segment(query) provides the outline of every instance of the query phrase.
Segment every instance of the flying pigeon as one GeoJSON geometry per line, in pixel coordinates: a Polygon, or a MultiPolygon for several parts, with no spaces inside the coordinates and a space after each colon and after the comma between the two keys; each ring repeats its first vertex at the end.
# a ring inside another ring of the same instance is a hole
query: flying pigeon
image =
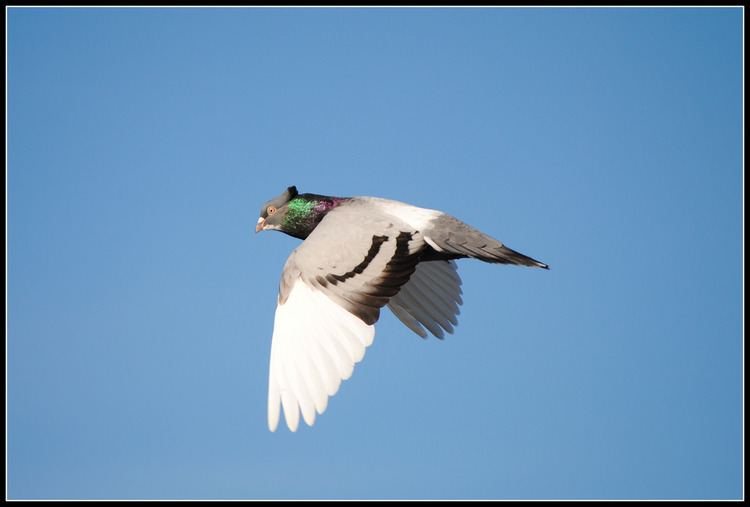
{"type": "Polygon", "coordinates": [[[266,203],[261,208],[255,231],[277,230],[303,240],[286,261],[281,278],[274,323],[270,357],[268,401],[268,428],[276,431],[282,405],[288,428],[293,432],[297,430],[300,412],[308,426],[313,426],[317,414],[322,414],[343,380],[348,379],[374,338],[374,327],[383,306],[387,306],[404,325],[423,338],[428,337],[425,329],[441,340],[445,332],[452,333],[457,321],[462,292],[455,259],[470,257],[492,263],[513,264],[548,269],[547,265],[513,250],[478,230],[443,212],[376,197],[338,197],[298,192],[294,185],[266,203]]]}

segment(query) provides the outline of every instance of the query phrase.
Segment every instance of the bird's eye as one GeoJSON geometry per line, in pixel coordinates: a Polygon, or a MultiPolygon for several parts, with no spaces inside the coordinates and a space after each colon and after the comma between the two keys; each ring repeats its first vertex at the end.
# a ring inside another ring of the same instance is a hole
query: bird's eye
{"type": "Polygon", "coordinates": [[[275,213],[277,209],[273,206],[269,206],[267,209],[267,213],[269,216],[275,213]]]}

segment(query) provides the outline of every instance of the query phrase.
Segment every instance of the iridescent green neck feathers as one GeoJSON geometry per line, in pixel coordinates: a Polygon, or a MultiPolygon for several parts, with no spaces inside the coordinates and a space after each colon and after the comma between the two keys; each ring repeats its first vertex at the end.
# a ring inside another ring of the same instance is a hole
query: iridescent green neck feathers
{"type": "Polygon", "coordinates": [[[347,199],[311,194],[299,194],[288,202],[286,213],[280,230],[290,235],[304,240],[315,228],[329,211],[347,199]]]}

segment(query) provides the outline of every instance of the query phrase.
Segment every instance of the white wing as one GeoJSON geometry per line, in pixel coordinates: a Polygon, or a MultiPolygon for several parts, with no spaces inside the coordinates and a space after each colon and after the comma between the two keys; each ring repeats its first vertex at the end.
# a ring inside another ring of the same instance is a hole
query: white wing
{"type": "Polygon", "coordinates": [[[328,397],[336,393],[342,381],[351,376],[354,365],[364,357],[365,348],[372,343],[374,336],[374,325],[368,325],[341,307],[321,292],[309,286],[300,279],[296,280],[285,303],[277,306],[275,318],[270,361],[268,407],[268,426],[272,432],[277,428],[280,412],[280,404],[283,405],[287,425],[292,432],[297,430],[300,408],[306,424],[313,425],[316,413],[321,414],[326,410],[328,397]]]}
{"type": "Polygon", "coordinates": [[[352,374],[354,364],[362,359],[374,336],[374,323],[378,320],[380,310],[409,278],[416,268],[420,249],[424,247],[422,236],[409,225],[396,217],[383,212],[375,203],[354,201],[351,205],[343,205],[331,211],[301,245],[290,256],[283,271],[274,323],[269,374],[268,423],[270,431],[276,430],[282,405],[289,430],[294,431],[298,428],[300,410],[306,423],[312,426],[316,416],[326,410],[328,397],[336,392],[341,382],[352,374]]]}

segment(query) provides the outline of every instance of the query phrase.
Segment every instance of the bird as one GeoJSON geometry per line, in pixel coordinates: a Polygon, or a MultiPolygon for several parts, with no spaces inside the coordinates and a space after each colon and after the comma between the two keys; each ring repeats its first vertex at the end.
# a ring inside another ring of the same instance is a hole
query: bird
{"type": "Polygon", "coordinates": [[[274,230],[304,241],[286,259],[279,285],[269,360],[267,423],[271,433],[277,429],[282,407],[288,430],[296,432],[301,414],[307,426],[313,426],[317,416],[326,410],[329,398],[337,392],[342,381],[350,378],[355,364],[363,359],[366,348],[372,344],[381,309],[386,306],[407,327],[422,338],[428,338],[427,331],[439,339],[454,331],[462,299],[461,280],[457,272],[456,259],[471,258],[486,262],[550,269],[548,265],[509,248],[499,241],[446,213],[384,198],[364,196],[340,197],[298,192],[296,186],[289,186],[283,193],[262,205],[255,232],[274,230]]]}

